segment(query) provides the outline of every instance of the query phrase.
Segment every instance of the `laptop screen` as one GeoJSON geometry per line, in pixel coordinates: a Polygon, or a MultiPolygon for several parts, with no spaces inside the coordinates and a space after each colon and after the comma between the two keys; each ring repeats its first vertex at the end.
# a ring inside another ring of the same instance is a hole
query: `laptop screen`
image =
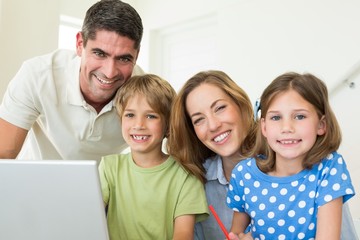
{"type": "Polygon", "coordinates": [[[96,161],[88,160],[41,160],[37,161],[19,160],[0,160],[0,239],[13,240],[101,240],[108,240],[108,234],[104,206],[102,198],[97,166],[96,161]]]}

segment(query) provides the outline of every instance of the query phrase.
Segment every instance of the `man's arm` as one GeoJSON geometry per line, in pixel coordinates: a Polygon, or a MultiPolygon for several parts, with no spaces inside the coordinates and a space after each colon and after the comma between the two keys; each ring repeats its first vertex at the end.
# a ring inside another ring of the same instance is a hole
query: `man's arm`
{"type": "Polygon", "coordinates": [[[20,151],[24,142],[25,139],[28,132],[28,130],[18,127],[0,118],[0,159],[15,159],[20,151]]]}

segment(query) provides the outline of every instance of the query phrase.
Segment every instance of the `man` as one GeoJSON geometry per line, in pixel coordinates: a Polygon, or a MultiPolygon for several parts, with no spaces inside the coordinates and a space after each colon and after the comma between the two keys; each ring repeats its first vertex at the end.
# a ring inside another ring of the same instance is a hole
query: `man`
{"type": "Polygon", "coordinates": [[[44,56],[36,57],[25,62],[10,83],[0,107],[0,159],[89,159],[100,160],[101,156],[122,151],[126,146],[112,100],[116,92],[132,74],[141,73],[141,69],[136,64],[143,32],[142,20],[136,10],[128,4],[117,0],[102,0],[90,7],[86,14],[81,32],[76,35],[76,53],[68,50],[58,50],[44,56]]]}

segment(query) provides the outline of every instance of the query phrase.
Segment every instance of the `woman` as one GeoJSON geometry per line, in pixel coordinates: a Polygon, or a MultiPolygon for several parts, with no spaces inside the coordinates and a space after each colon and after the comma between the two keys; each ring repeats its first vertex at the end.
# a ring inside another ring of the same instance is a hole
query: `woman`
{"type": "MultiPolygon", "coordinates": [[[[175,99],[170,119],[170,132],[168,140],[170,154],[184,162],[184,164],[195,165],[203,170],[203,176],[208,204],[213,206],[228,231],[231,226],[233,211],[226,206],[226,194],[231,172],[235,165],[242,159],[249,157],[249,153],[255,144],[256,134],[253,114],[252,104],[246,92],[242,89],[224,72],[211,70],[197,73],[186,82],[175,99]]],[[[196,225],[196,239],[225,239],[224,234],[212,214],[208,219],[196,225]]],[[[342,239],[358,239],[355,231],[347,204],[346,203],[343,212],[342,239]]]]}

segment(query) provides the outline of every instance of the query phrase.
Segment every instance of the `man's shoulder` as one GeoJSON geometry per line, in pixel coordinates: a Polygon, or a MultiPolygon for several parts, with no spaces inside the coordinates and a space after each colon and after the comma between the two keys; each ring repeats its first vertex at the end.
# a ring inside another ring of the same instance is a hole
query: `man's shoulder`
{"type": "Polygon", "coordinates": [[[33,67],[35,67],[35,69],[47,68],[51,67],[53,69],[64,67],[68,66],[68,63],[77,59],[78,57],[75,51],[63,49],[58,49],[54,51],[46,54],[45,54],[34,57],[27,60],[24,63],[33,67]]]}

